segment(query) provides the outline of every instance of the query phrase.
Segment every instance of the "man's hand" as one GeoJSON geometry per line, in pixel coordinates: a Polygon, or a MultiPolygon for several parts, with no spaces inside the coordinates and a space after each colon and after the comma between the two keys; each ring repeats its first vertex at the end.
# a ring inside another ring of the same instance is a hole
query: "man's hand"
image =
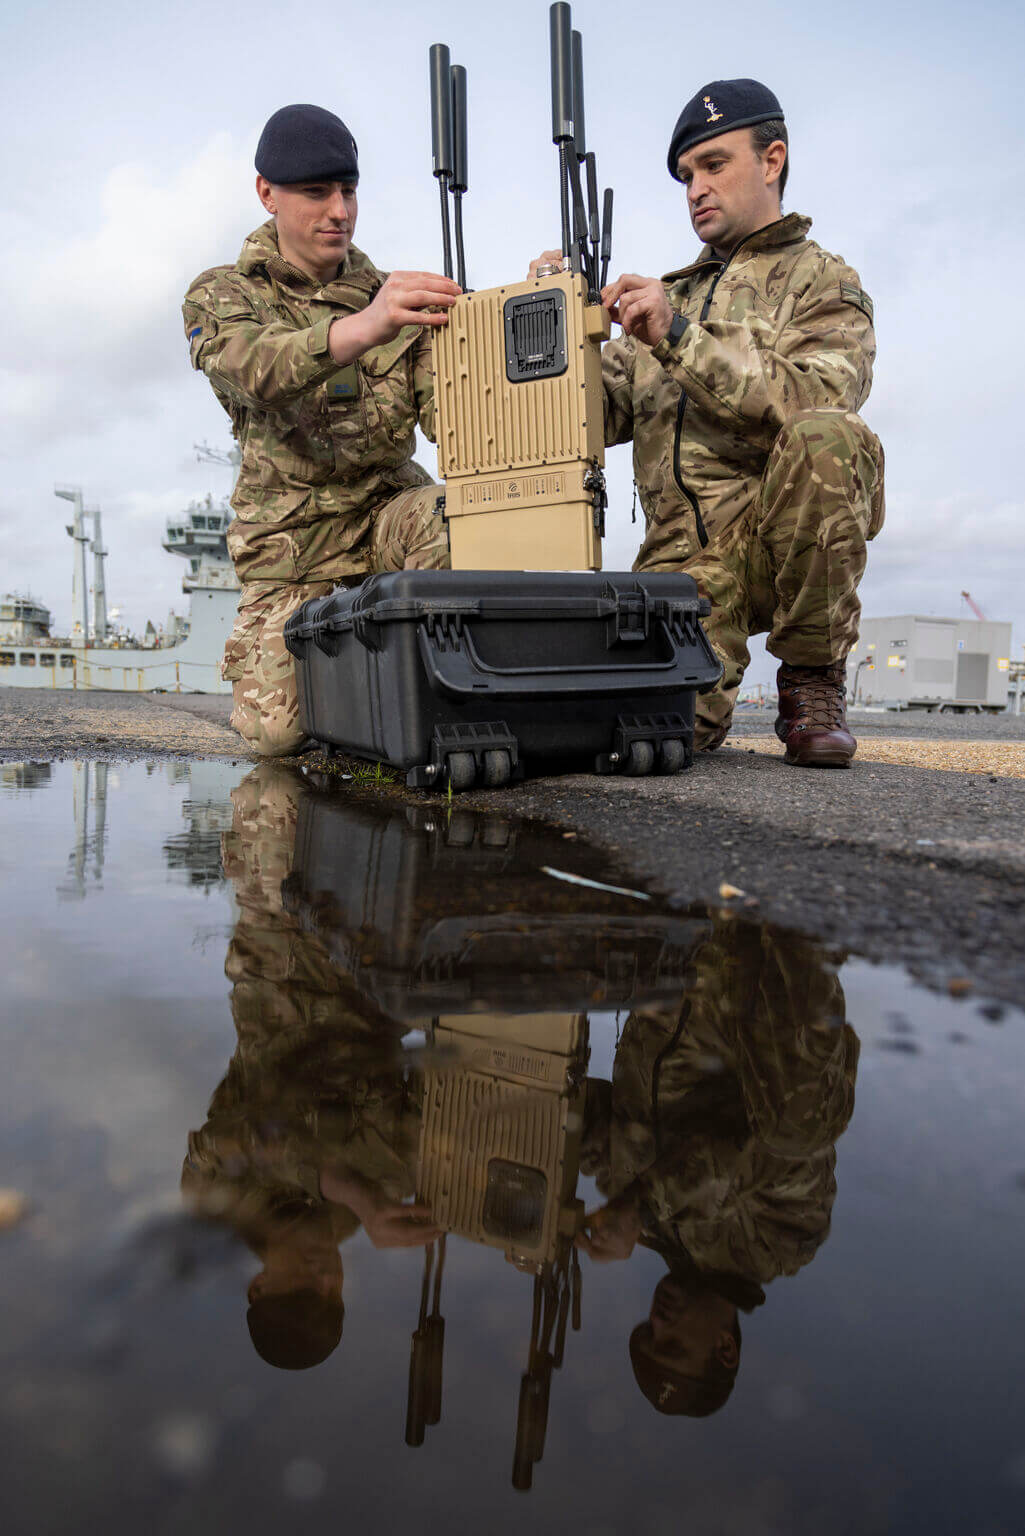
{"type": "Polygon", "coordinates": [[[363,1225],[374,1247],[380,1249],[402,1247],[428,1246],[442,1236],[442,1229],[435,1225],[429,1208],[419,1203],[384,1201],[363,1216],[363,1225]]]}
{"type": "Polygon", "coordinates": [[[584,1228],[576,1236],[575,1242],[594,1262],[605,1263],[629,1258],[642,1231],[640,1217],[634,1203],[618,1203],[614,1201],[585,1217],[584,1228]]]}
{"type": "Polygon", "coordinates": [[[541,253],[541,255],[530,262],[527,275],[528,279],[537,277],[537,269],[541,264],[553,265],[560,269],[564,254],[558,250],[550,250],[541,253]]]}
{"type": "Polygon", "coordinates": [[[647,278],[633,274],[625,274],[602,290],[601,299],[611,318],[622,326],[624,333],[634,337],[651,348],[666,336],[675,315],[666,297],[662,283],[657,279],[647,278]]]}
{"type": "Polygon", "coordinates": [[[320,1193],[329,1203],[347,1206],[363,1225],[374,1246],[380,1248],[427,1246],[443,1234],[434,1223],[430,1209],[421,1202],[405,1202],[392,1200],[371,1182],[350,1170],[325,1167],[319,1173],[320,1193]]]}
{"type": "Polygon", "coordinates": [[[449,309],[462,291],[454,281],[442,275],[428,272],[394,272],[389,275],[367,308],[359,314],[339,318],[332,324],[329,334],[329,350],[333,360],[343,367],[373,347],[383,345],[395,338],[404,327],[411,325],[441,326],[447,323],[449,309]]]}

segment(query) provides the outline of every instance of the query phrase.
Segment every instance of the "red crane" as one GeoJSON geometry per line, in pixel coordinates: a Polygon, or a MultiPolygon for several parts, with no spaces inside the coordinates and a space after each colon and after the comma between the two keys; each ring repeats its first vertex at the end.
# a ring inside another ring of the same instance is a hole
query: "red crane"
{"type": "Polygon", "coordinates": [[[961,598],[966,602],[977,619],[986,623],[986,616],[977,604],[972,598],[969,592],[962,590],[960,594],[961,598]]]}

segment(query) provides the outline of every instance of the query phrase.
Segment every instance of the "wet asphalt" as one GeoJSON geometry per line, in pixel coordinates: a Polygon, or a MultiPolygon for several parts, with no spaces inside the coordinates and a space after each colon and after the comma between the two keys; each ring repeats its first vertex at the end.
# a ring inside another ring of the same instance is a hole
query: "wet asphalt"
{"type": "MultiPolygon", "coordinates": [[[[968,749],[968,770],[956,772],[862,760],[846,771],[789,769],[778,756],[726,746],[678,777],[631,779],[573,775],[532,781],[499,792],[466,794],[463,803],[544,820],[605,850],[619,880],[662,893],[680,905],[703,901],[790,925],[847,952],[907,966],[919,978],[964,998],[967,1005],[985,998],[1021,1002],[1025,990],[1025,780],[971,770],[971,741],[1025,740],[1025,718],[857,713],[851,721],[865,742],[873,735],[956,740],[968,749]]],[[[111,760],[171,756],[247,759],[227,721],[231,700],[219,696],[91,694],[55,695],[44,690],[0,689],[0,760],[47,760],[84,756],[111,760]]],[[[752,710],[737,719],[738,736],[771,733],[772,713],[752,710]]],[[[384,792],[423,801],[427,796],[395,788],[384,792]]]]}

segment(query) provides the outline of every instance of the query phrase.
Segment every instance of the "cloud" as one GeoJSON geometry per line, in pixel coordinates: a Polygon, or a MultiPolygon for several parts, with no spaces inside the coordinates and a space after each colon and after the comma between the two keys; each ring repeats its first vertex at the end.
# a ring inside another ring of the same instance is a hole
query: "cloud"
{"type": "MultiPolygon", "coordinates": [[[[228,422],[204,380],[188,369],[179,312],[187,279],[215,261],[230,261],[257,218],[251,154],[263,116],[284,99],[337,100],[361,140],[361,242],[382,265],[438,264],[437,190],[430,176],[424,63],[434,24],[420,9],[389,0],[347,45],[342,75],[333,51],[269,50],[259,41],[300,16],[256,1],[241,37],[235,15],[186,1],[172,19],[136,10],[118,30],[118,49],[71,9],[60,29],[37,17],[11,40],[15,114],[30,126],[6,224],[5,347],[0,363],[5,463],[0,485],[0,570],[66,614],[72,551],[52,482],[73,480],[104,507],[111,597],[139,624],[180,599],[181,564],[159,549],[165,518],[197,495],[227,491],[227,476],[193,463],[189,445],[202,438],[227,446],[228,422]],[[381,47],[388,42],[402,88],[382,96],[381,47]],[[215,84],[195,64],[197,35],[205,57],[232,59],[215,84]]],[[[1012,299],[1025,200],[1014,122],[1021,13],[998,7],[982,26],[942,7],[926,35],[912,15],[874,3],[844,45],[845,69],[836,72],[836,39],[810,2],[780,18],[741,0],[732,33],[688,52],[688,79],[753,72],[771,81],[786,104],[794,142],[793,205],[815,214],[815,238],[853,261],[876,302],[879,356],[867,417],[887,448],[889,522],[872,549],[863,589],[866,612],[957,611],[963,587],[998,618],[1022,615],[1017,451],[1020,359],[1012,299]],[[937,132],[936,101],[985,102],[987,145],[937,132]]],[[[545,18],[511,30],[497,54],[468,0],[452,0],[450,36],[471,76],[472,151],[467,231],[471,283],[480,288],[519,274],[557,228],[555,162],[548,131],[545,18]]],[[[681,198],[664,171],[664,140],[685,94],[650,90],[650,60],[600,43],[608,6],[580,0],[588,69],[588,142],[598,150],[601,180],[617,187],[613,270],[664,271],[694,252],[681,198]]],[[[629,566],[643,530],[630,524],[630,453],[622,447],[611,454],[608,566],[629,566]]],[[[636,14],[658,30],[665,18],[646,0],[636,14]]],[[[419,457],[434,472],[431,448],[419,457]]]]}
{"type": "Polygon", "coordinates": [[[99,194],[99,222],[88,232],[66,239],[45,237],[52,224],[17,220],[12,233],[8,274],[17,273],[17,293],[6,295],[7,341],[0,373],[0,408],[21,452],[105,428],[115,416],[119,421],[153,412],[165,391],[181,389],[187,381],[180,316],[184,272],[194,273],[210,262],[210,251],[234,252],[251,220],[249,156],[230,135],[220,134],[171,177],[164,179],[142,162],[120,164],[110,171],[99,194]]]}

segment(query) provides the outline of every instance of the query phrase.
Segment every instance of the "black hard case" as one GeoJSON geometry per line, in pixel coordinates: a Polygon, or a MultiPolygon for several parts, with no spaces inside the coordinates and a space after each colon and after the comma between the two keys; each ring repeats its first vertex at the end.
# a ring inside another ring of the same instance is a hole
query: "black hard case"
{"type": "Polygon", "coordinates": [[[698,621],[709,610],[690,577],[680,574],[405,571],[369,578],[359,586],[306,602],[285,624],[285,644],[296,659],[301,724],[313,739],[411,771],[410,782],[428,784],[444,769],[447,753],[506,749],[518,773],[524,758],[538,764],[574,759],[612,772],[635,741],[681,740],[690,761],[695,693],[714,685],[722,672],[698,621]]]}

